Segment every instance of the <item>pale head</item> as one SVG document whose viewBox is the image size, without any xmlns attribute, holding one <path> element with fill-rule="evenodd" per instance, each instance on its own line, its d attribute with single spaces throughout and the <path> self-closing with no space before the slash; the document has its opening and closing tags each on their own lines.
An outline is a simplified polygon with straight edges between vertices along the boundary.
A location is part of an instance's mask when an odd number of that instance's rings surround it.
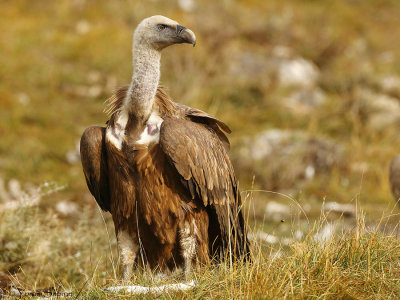
<svg viewBox="0 0 400 300">
<path fill-rule="evenodd" d="M 192 44 L 194 47 L 196 43 L 196 37 L 192 31 L 182 26 L 175 21 L 163 16 L 159 15 L 155 15 L 145 19 L 138 25 L 135 31 L 134 36 L 134 41 L 143 45 L 146 45 L 158 50 L 161 50 L 166 47 L 174 44 L 187 43 Z"/>
</svg>

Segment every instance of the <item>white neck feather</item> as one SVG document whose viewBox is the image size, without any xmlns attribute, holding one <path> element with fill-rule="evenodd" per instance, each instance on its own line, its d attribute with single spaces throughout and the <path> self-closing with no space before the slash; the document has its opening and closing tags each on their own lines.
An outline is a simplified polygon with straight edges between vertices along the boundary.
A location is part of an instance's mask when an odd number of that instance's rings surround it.
<svg viewBox="0 0 400 300">
<path fill-rule="evenodd" d="M 160 74 L 160 64 L 161 52 L 140 40 L 140 38 L 134 38 L 132 51 L 133 59 L 133 67 L 134 69 L 131 83 L 128 92 L 124 101 L 124 110 L 129 112 L 135 114 L 138 119 L 147 120 L 151 112 L 154 99 L 159 84 Z"/>
</svg>

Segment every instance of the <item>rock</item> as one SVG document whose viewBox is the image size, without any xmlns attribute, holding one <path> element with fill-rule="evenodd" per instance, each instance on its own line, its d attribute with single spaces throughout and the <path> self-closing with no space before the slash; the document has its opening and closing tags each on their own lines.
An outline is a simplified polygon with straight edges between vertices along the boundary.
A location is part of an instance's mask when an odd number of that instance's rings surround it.
<svg viewBox="0 0 400 300">
<path fill-rule="evenodd" d="M 118 82 L 116 77 L 112 75 L 111 75 L 107 77 L 105 86 L 105 90 L 109 92 L 111 92 L 115 90 Z"/>
<path fill-rule="evenodd" d="M 62 86 L 63 92 L 71 96 L 79 98 L 88 98 L 86 97 L 96 98 L 100 96 L 103 92 L 103 85 L 99 84 L 89 85 L 91 86 L 81 85 L 72 85 L 66 84 Z"/>
<path fill-rule="evenodd" d="M 252 233 L 248 233 L 248 237 L 249 239 L 254 241 L 256 240 L 269 244 L 275 244 L 279 243 L 283 245 L 288 245 L 292 243 L 293 241 L 293 239 L 284 237 L 280 238 L 276 236 L 272 235 L 262 231 L 258 231 L 260 232 Z"/>
<path fill-rule="evenodd" d="M 276 45 L 272 50 L 272 56 L 278 58 L 285 59 L 289 59 L 293 57 L 294 56 L 294 52 L 293 49 L 286 46 Z"/>
<path fill-rule="evenodd" d="M 326 96 L 322 89 L 318 88 L 305 88 L 298 90 L 294 91 L 289 97 L 285 99 L 285 106 L 286 106 L 296 113 L 309 113 L 313 109 L 318 107 L 325 103 L 326 99 Z"/>
<path fill-rule="evenodd" d="M 84 35 L 88 33 L 91 29 L 91 24 L 86 20 L 81 20 L 77 22 L 75 28 L 77 33 L 81 35 Z"/>
<path fill-rule="evenodd" d="M 283 250 L 277 250 L 279 251 L 272 252 L 270 253 L 269 258 L 272 261 L 279 258 L 282 258 L 284 255 L 282 251 Z"/>
<path fill-rule="evenodd" d="M 279 242 L 279 238 L 273 235 L 263 232 L 259 231 L 261 232 L 253 233 L 248 233 L 248 238 L 251 240 L 259 240 L 266 243 L 271 244 L 275 244 Z"/>
<path fill-rule="evenodd" d="M 346 217 L 355 217 L 356 215 L 356 209 L 354 205 L 350 204 L 342 204 L 335 202 L 328 202 L 323 205 L 323 210 L 327 212 L 331 212 L 336 213 L 342 215 Z"/>
<path fill-rule="evenodd" d="M 66 153 L 66 159 L 69 164 L 75 164 L 79 162 L 80 162 L 80 140 L 77 140 L 75 143 L 75 147 L 76 148 L 72 149 Z"/>
<path fill-rule="evenodd" d="M 290 215 L 290 207 L 280 203 L 273 201 L 269 201 L 271 202 L 268 202 L 265 208 L 265 216 L 269 219 L 273 220 L 274 221 L 279 221 L 283 219 L 284 219 Z"/>
<path fill-rule="evenodd" d="M 97 71 L 98 70 L 93 70 L 89 72 L 88 72 L 87 76 L 87 80 L 89 84 L 93 84 L 97 83 L 101 80 L 102 76 L 101 72 Z"/>
<path fill-rule="evenodd" d="M 348 46 L 344 53 L 344 55 L 350 58 L 357 58 L 357 59 L 361 56 L 365 55 L 368 49 L 368 44 L 365 38 L 359 38 L 354 40 L 348 45 Z"/>
<path fill-rule="evenodd" d="M 78 212 L 78 206 L 76 203 L 64 200 L 57 203 L 56 208 L 57 212 L 58 212 L 64 216 L 67 216 L 75 214 Z"/>
<path fill-rule="evenodd" d="M 103 90 L 102 91 L 102 86 L 98 84 L 90 86 L 89 86 L 87 90 L 87 96 L 88 96 L 92 98 L 96 98 L 100 96 Z"/>
<path fill-rule="evenodd" d="M 390 75 L 383 77 L 380 82 L 380 85 L 383 91 L 383 92 L 393 94 L 400 94 L 400 77 L 393 75 Z"/>
<path fill-rule="evenodd" d="M 235 76 L 235 78 L 244 79 L 254 80 L 255 77 L 262 79 L 263 85 L 268 85 L 270 81 L 269 65 L 265 56 L 254 52 L 249 51 L 246 51 L 235 54 L 230 65 L 230 70 L 231 74 Z"/>
<path fill-rule="evenodd" d="M 29 95 L 25 93 L 20 93 L 17 95 L 17 99 L 20 104 L 25 105 L 29 104 L 31 101 L 31 99 Z"/>
<path fill-rule="evenodd" d="M 195 1 L 193 0 L 178 0 L 178 4 L 181 9 L 186 12 L 192 12 L 195 8 Z"/>
<path fill-rule="evenodd" d="M 268 21 L 269 25 L 277 31 L 286 31 L 291 24 L 293 20 L 294 13 L 292 9 L 288 8 L 286 8 L 279 12 L 273 14 L 269 16 Z"/>
<path fill-rule="evenodd" d="M 319 78 L 320 74 L 317 66 L 313 63 L 301 57 L 298 57 L 293 59 L 285 59 L 278 62 L 278 68 L 277 72 L 279 83 L 283 86 L 295 86 L 310 87 L 314 86 Z"/>
<path fill-rule="evenodd" d="M 367 116 L 367 126 L 371 129 L 381 131 L 385 129 L 389 126 L 400 125 L 400 104 L 399 100 L 395 98 L 385 94 L 380 94 L 366 88 L 358 90 L 358 95 L 360 103 L 360 109 L 363 114 Z"/>
<path fill-rule="evenodd" d="M 314 240 L 321 243 L 328 242 L 333 238 L 335 230 L 335 228 L 334 224 L 330 223 L 328 223 L 323 226 L 314 236 Z"/>
<path fill-rule="evenodd" d="M 259 79 L 261 85 L 268 86 L 272 78 L 276 78 L 279 84 L 284 87 L 301 87 L 310 89 L 316 86 L 316 84 L 320 76 L 320 72 L 317 66 L 311 61 L 305 59 L 305 58 L 295 55 L 293 49 L 283 46 L 277 46 L 272 49 L 270 54 L 267 56 L 263 53 L 254 52 L 247 50 L 235 53 L 232 54 L 232 62 L 230 65 L 230 71 L 235 78 L 252 80 L 254 82 L 255 78 Z"/>
<path fill-rule="evenodd" d="M 294 236 L 296 240 L 300 240 L 303 239 L 304 235 L 304 233 L 300 230 L 296 230 L 294 234 Z"/>
<path fill-rule="evenodd" d="M 21 186 L 20 182 L 16 179 L 11 179 L 8 183 L 8 189 L 10 196 L 14 199 L 20 199 L 23 195 L 24 194 L 21 188 Z"/>
<path fill-rule="evenodd" d="M 322 137 L 314 137 L 302 131 L 295 131 L 275 129 L 264 131 L 251 138 L 249 137 L 245 138 L 232 154 L 232 158 L 240 171 L 250 174 L 254 174 L 257 182 L 264 189 L 271 190 L 275 190 L 291 188 L 297 183 L 310 180 L 319 174 L 329 174 L 334 167 L 344 167 L 344 148 L 336 142 Z"/>
</svg>

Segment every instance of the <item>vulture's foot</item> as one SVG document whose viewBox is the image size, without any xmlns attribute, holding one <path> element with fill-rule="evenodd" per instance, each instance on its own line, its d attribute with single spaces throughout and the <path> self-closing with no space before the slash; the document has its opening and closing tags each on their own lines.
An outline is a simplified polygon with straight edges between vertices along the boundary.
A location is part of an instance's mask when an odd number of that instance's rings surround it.
<svg viewBox="0 0 400 300">
<path fill-rule="evenodd" d="M 190 223 L 186 222 L 185 222 L 184 226 L 180 231 L 180 244 L 182 251 L 182 255 L 184 259 L 184 266 L 183 271 L 185 279 L 186 280 L 188 280 L 190 276 L 192 261 L 194 258 L 196 254 L 196 239 L 194 235 L 191 231 Z M 194 224 L 193 228 L 196 228 L 196 225 Z"/>
<path fill-rule="evenodd" d="M 123 269 L 123 280 L 130 280 L 132 276 L 133 267 L 139 247 L 138 245 L 130 235 L 127 231 L 121 231 L 117 233 L 117 238 Z"/>
</svg>

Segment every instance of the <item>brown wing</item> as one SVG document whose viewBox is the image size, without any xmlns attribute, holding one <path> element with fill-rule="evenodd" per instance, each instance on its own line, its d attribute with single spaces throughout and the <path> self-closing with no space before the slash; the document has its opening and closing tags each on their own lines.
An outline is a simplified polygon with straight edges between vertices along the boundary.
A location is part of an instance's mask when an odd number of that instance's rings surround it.
<svg viewBox="0 0 400 300">
<path fill-rule="evenodd" d="M 198 118 L 206 120 L 208 120 L 207 124 L 211 123 L 209 122 L 214 122 L 224 131 L 229 134 L 231 131 L 229 127 L 223 122 L 204 112 L 198 109 L 188 107 L 187 116 L 191 118 Z"/>
<path fill-rule="evenodd" d="M 222 142 L 213 128 L 203 124 L 181 119 L 165 119 L 161 127 L 160 134 L 160 146 L 176 169 L 179 174 L 179 178 L 190 194 L 193 202 L 200 206 L 206 207 L 209 217 L 209 227 L 210 243 L 214 243 L 216 247 L 212 247 L 212 253 L 221 250 L 231 249 L 238 257 L 247 252 L 248 246 L 242 214 L 240 210 L 241 203 L 240 196 L 233 168 Z"/>
<path fill-rule="evenodd" d="M 106 129 L 103 127 L 93 126 L 86 129 L 83 134 L 80 141 L 80 148 L 81 160 L 85 177 L 89 190 L 96 200 L 101 209 L 106 211 L 110 211 L 110 202 L 109 187 L 105 141 L 105 133 Z"/>
<path fill-rule="evenodd" d="M 400 201 L 400 155 L 396 155 L 392 160 L 390 167 L 390 181 L 392 193 L 396 201 Z"/>
<path fill-rule="evenodd" d="M 230 148 L 230 144 L 228 139 L 224 133 L 231 133 L 230 129 L 225 123 L 202 111 L 198 109 L 189 107 L 185 105 L 178 103 L 174 103 L 178 108 L 184 111 L 184 116 L 190 120 L 195 121 L 193 122 L 205 124 L 212 128 L 214 132 L 218 135 L 218 138 L 222 141 L 224 146 L 228 152 Z"/>
</svg>

